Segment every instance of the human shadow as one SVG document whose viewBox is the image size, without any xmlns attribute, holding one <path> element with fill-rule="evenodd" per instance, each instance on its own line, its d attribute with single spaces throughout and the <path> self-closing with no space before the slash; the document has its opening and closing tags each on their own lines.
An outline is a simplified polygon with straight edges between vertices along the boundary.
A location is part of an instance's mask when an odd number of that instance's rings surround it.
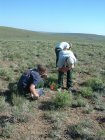
<svg viewBox="0 0 105 140">
<path fill-rule="evenodd" d="M 8 89 L 0 93 L 0 95 L 5 97 L 5 101 L 9 103 L 11 105 L 13 105 L 13 94 L 17 94 L 17 83 L 15 82 L 13 83 L 9 83 L 8 88 Z"/>
<path fill-rule="evenodd" d="M 49 110 L 55 110 L 55 104 L 53 102 L 49 101 L 45 101 L 41 102 L 41 105 L 39 107 L 39 109 L 44 111 Z"/>
<path fill-rule="evenodd" d="M 40 110 L 47 111 L 55 110 L 59 110 L 61 107 L 56 104 L 55 102 L 51 101 L 42 101 L 40 106 L 39 107 Z"/>
<path fill-rule="evenodd" d="M 17 121 L 17 119 L 13 116 L 2 115 L 1 117 L 0 115 L 0 126 L 1 128 L 5 127 L 5 126 L 7 122 L 12 123 L 16 123 Z"/>
</svg>

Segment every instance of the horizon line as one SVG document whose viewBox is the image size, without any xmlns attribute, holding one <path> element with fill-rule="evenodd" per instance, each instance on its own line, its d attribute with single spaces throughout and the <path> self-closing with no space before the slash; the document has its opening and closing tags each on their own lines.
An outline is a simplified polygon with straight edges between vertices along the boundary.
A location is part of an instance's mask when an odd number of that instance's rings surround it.
<svg viewBox="0 0 105 140">
<path fill-rule="evenodd" d="M 78 32 L 56 32 L 46 31 L 42 31 L 34 30 L 23 28 L 10 26 L 6 26 L 0 25 L 0 27 L 10 28 L 23 30 L 28 31 L 41 33 L 45 33 L 58 34 L 79 34 L 92 35 L 105 36 L 105 35 L 101 34 L 89 33 L 84 33 L 80 32 L 82 33 Z"/>
</svg>

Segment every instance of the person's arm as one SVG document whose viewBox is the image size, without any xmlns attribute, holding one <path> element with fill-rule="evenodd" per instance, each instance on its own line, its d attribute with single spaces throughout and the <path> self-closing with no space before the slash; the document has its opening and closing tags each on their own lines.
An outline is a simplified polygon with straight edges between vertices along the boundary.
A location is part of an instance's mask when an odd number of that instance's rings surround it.
<svg viewBox="0 0 105 140">
<path fill-rule="evenodd" d="M 37 92 L 35 88 L 35 85 L 33 84 L 30 85 L 30 90 L 32 98 L 34 99 L 38 99 L 39 98 L 39 94 Z"/>
</svg>

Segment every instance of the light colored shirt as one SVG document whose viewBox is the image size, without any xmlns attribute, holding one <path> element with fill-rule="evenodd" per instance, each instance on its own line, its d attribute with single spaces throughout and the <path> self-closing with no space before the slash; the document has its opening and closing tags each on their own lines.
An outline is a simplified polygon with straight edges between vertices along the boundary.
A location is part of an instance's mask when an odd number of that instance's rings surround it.
<svg viewBox="0 0 105 140">
<path fill-rule="evenodd" d="M 60 48 L 62 50 L 66 48 L 67 49 L 71 48 L 70 47 L 70 45 L 66 42 L 62 42 L 58 44 L 57 43 L 56 48 Z"/>
<path fill-rule="evenodd" d="M 60 68 L 61 68 L 65 66 L 65 65 L 69 67 L 70 67 L 70 66 L 75 64 L 77 60 L 74 54 L 71 50 L 63 50 L 59 53 L 59 57 L 57 65 L 59 69 Z"/>
</svg>

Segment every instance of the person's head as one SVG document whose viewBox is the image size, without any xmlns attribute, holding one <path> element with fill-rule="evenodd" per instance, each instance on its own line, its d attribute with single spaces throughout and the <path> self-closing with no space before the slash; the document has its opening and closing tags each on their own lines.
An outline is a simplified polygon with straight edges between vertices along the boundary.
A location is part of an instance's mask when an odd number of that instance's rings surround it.
<svg viewBox="0 0 105 140">
<path fill-rule="evenodd" d="M 43 65 L 42 64 L 38 64 L 37 67 L 38 71 L 42 78 L 47 78 L 47 68 Z"/>
</svg>

